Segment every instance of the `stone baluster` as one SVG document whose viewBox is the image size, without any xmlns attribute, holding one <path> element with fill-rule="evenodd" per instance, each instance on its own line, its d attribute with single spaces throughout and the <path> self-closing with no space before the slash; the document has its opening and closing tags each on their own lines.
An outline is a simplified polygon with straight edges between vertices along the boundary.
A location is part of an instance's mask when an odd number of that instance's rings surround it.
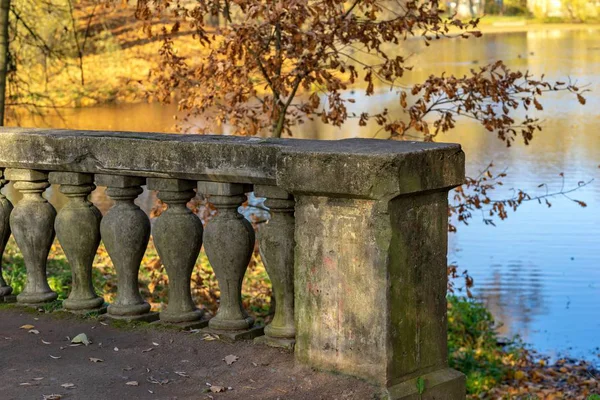
<svg viewBox="0 0 600 400">
<path fill-rule="evenodd" d="M 271 280 L 276 303 L 275 314 L 271 323 L 264 328 L 265 336 L 260 337 L 255 340 L 276 347 L 293 348 L 295 341 L 294 305 L 294 249 L 295 245 L 294 236 L 295 223 L 294 216 L 294 207 L 295 203 L 293 197 L 285 191 L 274 186 L 256 185 L 254 194 L 258 197 L 267 197 L 265 204 L 269 209 L 271 217 L 269 221 L 261 226 L 258 231 L 259 246 L 261 257 Z"/>
<path fill-rule="evenodd" d="M 204 182 L 198 182 L 198 191 L 205 195 L 210 195 L 210 201 L 218 209 L 218 215 L 206 224 L 203 239 L 205 251 L 217 278 L 221 294 L 218 312 L 209 322 L 208 332 L 217 332 L 221 335 L 232 340 L 249 339 L 262 334 L 262 327 L 253 327 L 254 321 L 243 308 L 241 298 L 241 289 L 244 276 L 254 248 L 255 238 L 253 227 L 237 210 L 246 199 L 244 185 L 239 184 Z"/>
<path fill-rule="evenodd" d="M 106 194 L 116 202 L 102 220 L 100 227 L 101 236 L 104 243 L 117 272 L 118 287 L 116 300 L 113 304 L 109 305 L 107 315 L 112 318 L 118 319 L 152 321 L 158 319 L 158 313 L 151 313 L 149 304 L 142 299 L 138 287 L 138 276 L 140 265 L 150 237 L 150 222 L 148 216 L 133 202 L 143 191 L 141 187 L 145 182 L 144 178 L 126 176 L 106 175 L 96 175 L 96 184 L 107 187 Z"/>
<path fill-rule="evenodd" d="M 57 237 L 65 253 L 71 267 L 72 277 L 72 286 L 69 296 L 63 303 L 63 307 L 68 311 L 79 313 L 98 312 L 102 313 L 106 310 L 104 299 L 96 294 L 93 286 L 92 275 L 92 269 L 94 258 L 100 242 L 100 224 L 102 217 L 100 211 L 87 198 L 95 188 L 93 181 L 93 175 L 88 174 L 64 172 L 50 172 L 49 177 L 51 183 L 61 185 L 60 190 L 70 201 L 59 211 L 55 223 Z"/>
<path fill-rule="evenodd" d="M 185 206 L 195 195 L 194 189 L 196 182 L 174 179 L 148 178 L 148 189 L 158 190 L 158 198 L 167 204 L 168 208 L 155 221 L 153 227 L 153 237 L 159 255 L 165 267 L 169 280 L 169 290 L 168 305 L 164 306 L 160 314 L 161 323 L 176 324 L 185 328 L 198 328 L 207 326 L 207 320 L 202 320 L 204 312 L 195 306 L 191 293 L 191 276 L 202 245 L 203 228 L 200 219 Z"/>
<path fill-rule="evenodd" d="M 11 295 L 13 288 L 7 284 L 2 275 L 2 256 L 11 233 L 9 219 L 10 219 L 10 215 L 13 209 L 12 203 L 2 194 L 1 190 L 7 182 L 3 177 L 3 170 L 0 168 L 0 302 L 14 301 L 16 299 Z"/>
<path fill-rule="evenodd" d="M 14 181 L 14 188 L 23 194 L 22 200 L 18 202 L 10 216 L 10 227 L 16 242 L 23 255 L 27 273 L 25 288 L 17 297 L 18 303 L 35 306 L 56 300 L 57 294 L 50 289 L 46 274 L 47 258 L 55 236 L 54 225 L 56 214 L 54 207 L 41 195 L 49 185 L 47 174 L 41 171 L 24 169 L 5 169 L 6 180 Z"/>
</svg>

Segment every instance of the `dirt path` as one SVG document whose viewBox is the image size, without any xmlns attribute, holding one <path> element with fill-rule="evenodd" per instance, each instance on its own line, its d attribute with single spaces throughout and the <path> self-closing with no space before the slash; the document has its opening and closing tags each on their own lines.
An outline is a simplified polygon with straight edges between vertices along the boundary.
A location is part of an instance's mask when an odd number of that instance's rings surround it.
<svg viewBox="0 0 600 400">
<path fill-rule="evenodd" d="M 216 340 L 203 340 L 203 335 L 156 328 L 142 327 L 127 329 L 106 325 L 96 320 L 83 320 L 67 315 L 35 313 L 18 308 L 0 308 L 0 398 L 4 400 L 23 399 L 43 399 L 44 395 L 59 394 L 62 399 L 104 400 L 139 399 L 335 399 L 372 399 L 376 390 L 368 384 L 353 378 L 315 371 L 295 363 L 292 354 L 247 342 L 231 344 Z M 67 337 L 72 338 L 84 332 L 93 343 L 88 346 L 71 347 Z M 230 388 L 224 392 L 212 393 L 208 384 Z M 224 359 L 229 354 L 240 358 L 228 366 Z M 38 334 L 32 333 L 20 326 L 33 325 Z M 66 384 L 74 384 L 72 388 L 61 387 Z M 94 363 L 90 358 L 104 360 Z M 137 387 L 126 383 L 136 381 Z"/>
</svg>

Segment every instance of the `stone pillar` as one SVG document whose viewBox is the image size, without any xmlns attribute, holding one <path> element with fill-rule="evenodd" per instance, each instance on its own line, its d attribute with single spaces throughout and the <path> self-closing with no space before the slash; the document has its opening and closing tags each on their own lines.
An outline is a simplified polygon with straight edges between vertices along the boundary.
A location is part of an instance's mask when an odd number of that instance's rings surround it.
<svg viewBox="0 0 600 400">
<path fill-rule="evenodd" d="M 65 253 L 71 267 L 72 277 L 72 286 L 69 296 L 63 303 L 63 307 L 68 311 L 79 313 L 98 312 L 103 313 L 106 309 L 104 305 L 104 299 L 96 294 L 93 286 L 92 273 L 93 262 L 100 242 L 100 224 L 102 216 L 99 210 L 89 201 L 88 197 L 95 188 L 93 181 L 93 175 L 88 174 L 64 172 L 50 172 L 49 177 L 51 184 L 60 184 L 60 191 L 68 197 L 69 201 L 59 212 L 55 222 L 55 228 L 58 239 Z"/>
<path fill-rule="evenodd" d="M 158 190 L 158 198 L 167 204 L 168 208 L 155 221 L 153 227 L 153 237 L 159 255 L 166 269 L 169 280 L 169 294 L 168 305 L 164 305 L 160 315 L 160 322 L 178 324 L 186 328 L 206 327 L 207 321 L 202 320 L 203 312 L 195 306 L 191 293 L 191 276 L 202 245 L 203 228 L 200 219 L 185 206 L 196 195 L 193 189 L 197 184 L 193 181 L 171 179 L 148 178 L 148 189 Z"/>
<path fill-rule="evenodd" d="M 314 143 L 309 154 L 299 151 L 284 151 L 278 160 L 277 185 L 293 194 L 296 200 L 295 217 L 295 277 L 296 359 L 319 369 L 338 371 L 366 379 L 384 388 L 389 399 L 439 399 L 456 400 L 465 398 L 465 379 L 461 373 L 448 368 L 446 306 L 448 189 L 461 183 L 464 177 L 464 155 L 456 145 L 405 143 L 401 151 L 391 151 L 385 142 L 341 142 L 337 148 Z M 425 387 L 423 394 L 416 391 L 419 378 L 423 380 Z"/>
<path fill-rule="evenodd" d="M 138 276 L 140 265 L 149 240 L 151 227 L 148 216 L 133 202 L 143 191 L 141 187 L 145 182 L 145 178 L 111 175 L 96 175 L 96 183 L 100 186 L 106 186 L 108 196 L 115 201 L 114 205 L 103 218 L 100 227 L 101 237 L 117 272 L 118 287 L 116 301 L 108 307 L 108 316 L 116 319 L 154 321 L 158 318 L 158 314 L 150 312 L 151 307 L 141 296 L 138 287 Z"/>
<path fill-rule="evenodd" d="M 3 177 L 3 170 L 0 168 L 0 302 L 11 302 L 15 301 L 15 297 L 11 295 L 13 288 L 7 284 L 3 277 L 2 270 L 2 257 L 7 243 L 11 234 L 9 221 L 10 219 L 10 215 L 13 209 L 12 203 L 2 194 L 1 190 L 7 182 Z"/>
<path fill-rule="evenodd" d="M 271 217 L 268 222 L 262 225 L 258 231 L 259 246 L 261 257 L 271 280 L 276 304 L 275 314 L 271 323 L 265 327 L 265 336 L 260 337 L 255 340 L 276 347 L 293 348 L 295 341 L 294 302 L 294 249 L 295 245 L 294 234 L 294 199 L 289 193 L 274 186 L 255 185 L 255 193 L 256 197 L 267 197 L 265 204 L 269 209 Z"/>
<path fill-rule="evenodd" d="M 23 194 L 23 198 L 16 206 L 10 216 L 10 226 L 17 244 L 23 256 L 27 272 L 25 288 L 17 297 L 18 304 L 37 306 L 57 299 L 57 294 L 51 290 L 48 284 L 46 273 L 47 258 L 55 236 L 54 223 L 56 212 L 54 208 L 42 195 L 46 188 L 50 186 L 47 179 L 48 175 L 42 171 L 23 169 L 5 169 L 5 175 L 7 179 L 14 182 L 14 188 Z"/>
<path fill-rule="evenodd" d="M 198 191 L 205 195 L 209 195 L 211 203 L 217 208 L 218 214 L 205 226 L 203 238 L 204 248 L 218 281 L 221 295 L 218 312 L 209 322 L 210 330 L 232 340 L 249 339 L 262 334 L 262 327 L 252 329 L 254 321 L 243 308 L 241 298 L 241 289 L 244 276 L 254 248 L 255 236 L 252 225 L 237 211 L 246 199 L 244 185 L 239 184 L 204 182 L 198 182 Z"/>
</svg>

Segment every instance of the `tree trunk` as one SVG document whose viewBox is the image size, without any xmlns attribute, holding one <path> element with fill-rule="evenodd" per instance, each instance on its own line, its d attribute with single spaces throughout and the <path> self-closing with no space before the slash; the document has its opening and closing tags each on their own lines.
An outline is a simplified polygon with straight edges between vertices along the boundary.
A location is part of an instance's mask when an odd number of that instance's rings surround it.
<svg viewBox="0 0 600 400">
<path fill-rule="evenodd" d="M 5 105 L 6 85 L 9 56 L 9 40 L 8 36 L 9 32 L 9 18 L 10 4 L 11 0 L 0 0 L 0 126 L 4 126 Z"/>
</svg>

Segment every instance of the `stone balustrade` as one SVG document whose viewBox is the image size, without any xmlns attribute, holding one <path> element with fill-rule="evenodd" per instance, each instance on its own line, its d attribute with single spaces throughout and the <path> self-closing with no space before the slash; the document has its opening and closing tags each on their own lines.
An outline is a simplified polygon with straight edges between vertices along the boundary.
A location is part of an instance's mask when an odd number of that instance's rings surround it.
<svg viewBox="0 0 600 400">
<path fill-rule="evenodd" d="M 459 145 L 358 139 L 322 141 L 40 129 L 0 128 L 0 188 L 10 182 L 24 197 L 14 206 L 0 193 L 0 256 L 11 232 L 24 258 L 27 273 L 25 289 L 15 297 L 18 304 L 35 307 L 58 298 L 48 285 L 45 262 L 56 234 L 72 269 L 72 287 L 63 309 L 76 313 L 105 312 L 108 318 L 154 321 L 188 327 L 201 327 L 233 340 L 246 339 L 294 349 L 297 360 L 321 369 L 337 371 L 363 378 L 381 386 L 391 399 L 462 399 L 465 395 L 463 375 L 447 367 L 446 311 L 447 191 L 464 180 L 464 155 Z M 267 327 L 257 326 L 241 304 L 241 284 L 256 242 L 273 286 L 276 308 L 274 318 Z M 168 301 L 156 314 L 138 290 L 138 270 L 151 233 L 169 279 Z M 189 286 L 192 272 L 202 245 L 215 272 L 222 293 L 217 314 L 210 320 L 193 300 Z M 92 286 L 92 263 L 101 240 L 104 244 L 117 272 L 117 298 L 108 307 Z M 237 211 L 249 192 L 266 199 L 271 219 L 257 230 Z M 145 184 L 168 206 L 151 227 L 150 219 L 135 203 Z M 185 205 L 198 193 L 208 197 L 219 213 L 205 225 Z M 97 186 L 103 186 L 114 204 L 104 217 L 87 198 Z M 42 194 L 53 183 L 69 200 L 58 214 Z M 2 278 L 0 264 L 0 300 L 13 300 L 12 290 Z M 425 392 L 418 393 L 416 380 L 425 381 Z"/>
</svg>

